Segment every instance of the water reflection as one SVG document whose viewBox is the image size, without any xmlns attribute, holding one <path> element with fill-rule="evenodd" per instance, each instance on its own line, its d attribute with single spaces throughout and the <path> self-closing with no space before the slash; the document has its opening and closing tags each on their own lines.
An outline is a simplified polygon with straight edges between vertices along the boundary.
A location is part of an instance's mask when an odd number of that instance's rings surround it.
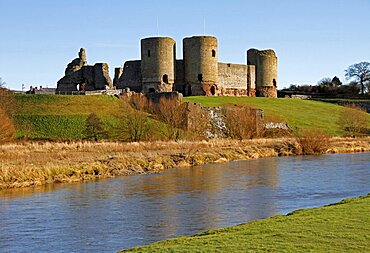
<svg viewBox="0 0 370 253">
<path fill-rule="evenodd" d="M 124 248 L 148 243 L 176 236 L 193 234 L 213 228 L 224 227 L 251 220 L 268 217 L 280 213 L 286 213 L 295 209 L 332 203 L 343 198 L 355 196 L 370 192 L 370 160 L 368 154 L 332 155 L 327 156 L 262 159 L 251 161 L 244 161 L 182 169 L 169 170 L 161 174 L 127 177 L 82 184 L 52 185 L 36 188 L 0 192 L 0 249 L 6 252 L 21 252 L 31 248 L 35 251 L 74 252 L 112 252 Z"/>
</svg>

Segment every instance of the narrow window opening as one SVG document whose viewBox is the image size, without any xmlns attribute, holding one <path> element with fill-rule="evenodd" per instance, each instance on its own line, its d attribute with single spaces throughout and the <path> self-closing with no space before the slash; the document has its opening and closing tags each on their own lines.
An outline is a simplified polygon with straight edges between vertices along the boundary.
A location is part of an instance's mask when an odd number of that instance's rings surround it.
<svg viewBox="0 0 370 253">
<path fill-rule="evenodd" d="M 216 94 L 216 88 L 213 84 L 213 87 L 212 85 L 210 91 L 213 96 Z"/>
<path fill-rule="evenodd" d="M 187 95 L 190 96 L 192 95 L 192 92 L 191 85 L 188 85 Z"/>
<path fill-rule="evenodd" d="M 151 53 L 149 49 L 147 52 L 148 57 L 152 56 L 151 55 Z"/>
<path fill-rule="evenodd" d="M 198 81 L 202 82 L 203 80 L 203 75 L 202 74 L 198 74 Z"/>
<path fill-rule="evenodd" d="M 229 63 L 226 65 L 229 67 L 231 67 L 231 64 Z"/>
<path fill-rule="evenodd" d="M 166 85 L 167 84 L 169 83 L 168 79 L 168 75 L 166 74 L 164 75 L 163 76 L 163 81 Z"/>
<path fill-rule="evenodd" d="M 149 88 L 149 93 L 154 93 L 155 91 L 155 89 L 153 88 Z"/>
<path fill-rule="evenodd" d="M 273 79 L 273 85 L 276 89 L 277 87 L 276 79 Z"/>
<path fill-rule="evenodd" d="M 214 50 L 212 50 L 212 57 L 216 57 L 216 51 Z"/>
</svg>

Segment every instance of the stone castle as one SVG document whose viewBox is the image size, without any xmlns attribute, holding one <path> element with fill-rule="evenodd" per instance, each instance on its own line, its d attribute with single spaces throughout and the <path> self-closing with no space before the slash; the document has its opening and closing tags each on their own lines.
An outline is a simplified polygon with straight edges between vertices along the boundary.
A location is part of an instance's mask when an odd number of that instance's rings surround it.
<svg viewBox="0 0 370 253">
<path fill-rule="evenodd" d="M 217 38 L 210 36 L 194 36 L 183 39 L 183 59 L 176 59 L 175 41 L 168 37 L 157 37 L 145 38 L 141 40 L 141 60 L 127 61 L 123 67 L 115 68 L 115 74 L 113 82 L 110 80 L 107 63 L 98 63 L 93 66 L 87 65 L 85 50 L 81 49 L 78 57 L 68 65 L 63 78 L 58 81 L 57 93 L 65 92 L 66 93 L 79 90 L 86 91 L 106 89 L 129 89 L 136 92 L 151 93 L 156 93 L 177 91 L 186 96 L 196 95 L 215 96 L 223 95 L 277 97 L 277 58 L 274 50 L 266 50 L 248 49 L 247 54 L 247 64 L 218 63 L 218 45 Z"/>
</svg>

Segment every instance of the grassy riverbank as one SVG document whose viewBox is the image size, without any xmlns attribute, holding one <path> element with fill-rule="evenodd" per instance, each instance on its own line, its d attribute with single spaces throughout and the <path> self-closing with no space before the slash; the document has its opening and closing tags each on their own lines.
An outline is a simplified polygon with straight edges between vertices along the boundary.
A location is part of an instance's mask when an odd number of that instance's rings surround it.
<svg viewBox="0 0 370 253">
<path fill-rule="evenodd" d="M 181 237 L 155 243 L 147 246 L 130 249 L 124 252 L 367 252 L 370 248 L 370 208 L 370 194 L 368 196 L 344 200 L 342 202 L 319 208 L 308 209 L 295 211 L 287 215 L 280 215 L 266 219 L 254 221 L 244 224 L 223 229 L 213 230 L 195 236 Z"/>
<path fill-rule="evenodd" d="M 156 173 L 166 169 L 177 167 L 186 167 L 211 163 L 219 163 L 236 160 L 245 160 L 266 157 L 284 156 L 301 154 L 300 147 L 294 138 L 283 138 L 279 139 L 259 139 L 242 141 L 224 140 L 217 140 L 197 142 L 152 142 L 132 143 L 110 142 L 71 142 L 67 143 L 57 142 L 29 142 L 0 145 L 0 189 L 24 187 L 51 183 L 88 181 L 98 178 L 105 178 L 125 175 L 151 173 Z M 365 138 L 332 138 L 325 153 L 338 153 L 370 151 L 370 137 Z"/>
</svg>

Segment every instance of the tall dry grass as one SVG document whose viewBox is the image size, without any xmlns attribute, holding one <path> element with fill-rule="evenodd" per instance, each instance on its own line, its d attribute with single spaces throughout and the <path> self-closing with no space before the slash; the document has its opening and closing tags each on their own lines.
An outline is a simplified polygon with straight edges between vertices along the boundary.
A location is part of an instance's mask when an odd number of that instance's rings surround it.
<svg viewBox="0 0 370 253">
<path fill-rule="evenodd" d="M 329 147 L 330 143 L 330 139 L 331 137 L 326 132 L 315 129 L 305 129 L 296 135 L 296 139 L 302 151 L 302 154 L 309 155 L 321 154 L 326 152 Z"/>
<path fill-rule="evenodd" d="M 227 139 L 216 139 L 209 141 L 168 141 L 121 143 L 123 142 L 70 142 L 66 143 L 52 142 L 24 142 L 0 145 L 0 189 L 38 185 L 57 182 L 75 182 L 116 176 L 146 173 L 155 173 L 169 168 L 193 166 L 208 163 L 216 163 L 237 160 L 243 160 L 279 156 L 295 155 L 300 153 L 299 145 L 294 138 L 282 138 L 278 139 L 258 139 L 238 141 Z M 336 138 L 331 140 L 331 147 L 326 151 L 331 153 L 365 151 L 370 151 L 370 138 Z"/>
</svg>

